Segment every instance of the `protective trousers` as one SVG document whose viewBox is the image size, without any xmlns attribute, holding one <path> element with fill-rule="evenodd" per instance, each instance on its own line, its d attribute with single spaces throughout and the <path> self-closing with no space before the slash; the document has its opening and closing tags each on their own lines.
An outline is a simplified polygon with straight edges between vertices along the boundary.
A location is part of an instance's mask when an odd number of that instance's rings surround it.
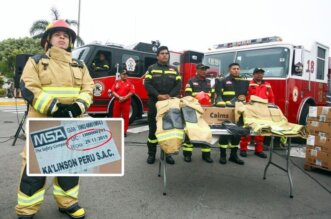
<svg viewBox="0 0 331 219">
<path fill-rule="evenodd" d="M 157 154 L 156 153 L 157 148 L 156 147 L 158 143 L 158 141 L 155 134 L 157 128 L 156 123 L 156 116 L 157 112 L 156 107 L 156 102 L 149 100 L 147 104 L 148 104 L 148 120 L 149 132 L 147 144 L 148 148 L 148 154 L 153 155 Z"/>
<path fill-rule="evenodd" d="M 131 102 L 131 100 L 127 100 L 123 102 L 121 102 L 117 99 L 114 100 L 113 113 L 113 117 L 117 118 L 121 118 L 121 116 L 124 120 L 124 132 L 126 135 L 129 125 L 129 117 Z"/>
<path fill-rule="evenodd" d="M 262 152 L 263 152 L 263 143 L 264 139 L 263 136 L 252 136 L 254 141 L 255 141 L 255 152 L 259 153 Z M 240 150 L 247 151 L 247 147 L 251 140 L 251 136 L 243 136 L 242 138 L 241 136 L 240 146 Z"/>
<path fill-rule="evenodd" d="M 239 146 L 240 140 L 240 136 L 228 135 L 220 135 L 219 141 L 219 145 L 217 145 L 221 148 L 219 149 L 234 148 L 238 148 Z"/>
<path fill-rule="evenodd" d="M 22 154 L 23 159 L 22 164 L 20 178 L 20 184 L 18 188 L 18 203 L 16 206 L 16 211 L 17 215 L 33 215 L 37 213 L 44 198 L 45 190 L 46 177 L 37 177 L 27 176 L 26 163 L 26 157 L 25 150 Z M 53 183 L 53 195 L 56 201 L 59 208 L 68 208 L 79 202 L 78 201 L 79 187 L 79 177 L 55 177 Z"/>
<path fill-rule="evenodd" d="M 199 147 L 201 147 L 201 152 L 204 153 L 211 152 L 211 150 L 210 146 L 208 146 L 204 144 L 195 144 L 193 145 L 190 141 L 186 135 L 183 145 L 183 151 L 184 153 L 189 155 L 192 154 L 194 146 Z"/>
</svg>

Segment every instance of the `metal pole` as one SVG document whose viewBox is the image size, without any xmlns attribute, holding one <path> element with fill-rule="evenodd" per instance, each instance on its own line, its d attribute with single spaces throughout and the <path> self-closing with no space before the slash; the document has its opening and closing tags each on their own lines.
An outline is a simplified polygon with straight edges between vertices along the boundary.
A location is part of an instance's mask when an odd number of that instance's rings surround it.
<svg viewBox="0 0 331 219">
<path fill-rule="evenodd" d="M 80 18 L 81 4 L 81 0 L 79 0 L 78 13 L 78 21 L 77 32 L 77 36 L 80 36 Z M 76 45 L 78 48 L 78 41 L 76 41 Z"/>
</svg>

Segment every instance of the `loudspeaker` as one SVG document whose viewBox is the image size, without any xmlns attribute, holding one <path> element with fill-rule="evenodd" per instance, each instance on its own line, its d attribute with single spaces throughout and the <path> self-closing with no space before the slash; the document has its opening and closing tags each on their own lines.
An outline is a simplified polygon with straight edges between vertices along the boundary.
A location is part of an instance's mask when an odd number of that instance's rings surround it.
<svg viewBox="0 0 331 219">
<path fill-rule="evenodd" d="M 33 56 L 33 54 L 20 54 L 16 56 L 16 64 L 15 71 L 14 82 L 15 88 L 20 88 L 20 79 L 23 72 L 23 70 L 27 61 L 29 57 Z"/>
</svg>

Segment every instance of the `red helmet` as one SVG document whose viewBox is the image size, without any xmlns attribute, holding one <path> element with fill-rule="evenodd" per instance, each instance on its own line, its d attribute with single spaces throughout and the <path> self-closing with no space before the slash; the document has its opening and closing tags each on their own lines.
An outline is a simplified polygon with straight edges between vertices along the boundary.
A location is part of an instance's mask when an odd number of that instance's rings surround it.
<svg viewBox="0 0 331 219">
<path fill-rule="evenodd" d="M 50 40 L 50 36 L 56 31 L 62 31 L 66 32 L 69 36 L 70 37 L 69 42 L 69 48 L 67 49 L 71 50 L 76 39 L 76 34 L 70 27 L 68 23 L 64 20 L 56 20 L 52 22 L 46 27 L 46 29 L 41 40 L 41 45 L 44 49 L 45 47 L 46 42 Z"/>
<path fill-rule="evenodd" d="M 206 93 L 202 91 L 200 92 L 199 93 L 195 95 L 195 98 L 199 101 L 200 105 L 205 106 L 210 106 L 211 104 L 210 96 Z"/>
</svg>

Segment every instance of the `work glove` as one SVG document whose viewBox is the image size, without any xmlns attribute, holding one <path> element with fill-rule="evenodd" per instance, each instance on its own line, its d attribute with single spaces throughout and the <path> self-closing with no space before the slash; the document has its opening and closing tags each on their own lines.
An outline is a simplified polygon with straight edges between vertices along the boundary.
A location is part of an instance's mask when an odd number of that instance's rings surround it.
<svg viewBox="0 0 331 219">
<path fill-rule="evenodd" d="M 58 106 L 58 110 L 55 112 L 54 112 L 52 116 L 55 118 L 74 118 L 80 116 L 82 112 L 78 104 L 77 103 L 71 104 L 64 104 L 58 103 L 57 106 Z"/>
</svg>

